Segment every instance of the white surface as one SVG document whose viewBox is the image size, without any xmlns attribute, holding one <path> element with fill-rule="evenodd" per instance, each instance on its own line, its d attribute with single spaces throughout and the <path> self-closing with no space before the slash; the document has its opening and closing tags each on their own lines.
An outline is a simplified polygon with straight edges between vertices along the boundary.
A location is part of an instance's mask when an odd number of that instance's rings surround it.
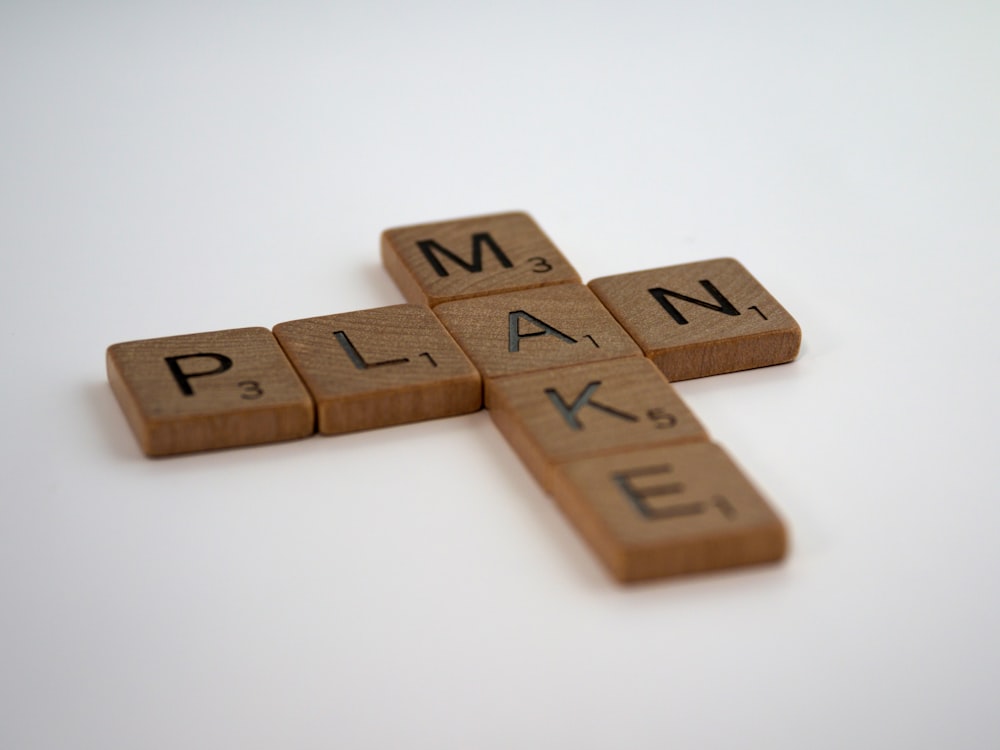
<svg viewBox="0 0 1000 750">
<path fill-rule="evenodd" d="M 0 310 L 3 314 L 0 549 L 0 748 L 693 748 L 996 747 L 1000 565 L 996 300 L 1000 220 L 1000 8 L 994 3 L 732 3 L 279 3 L 207 8 L 199 3 L 4 4 L 0 10 Z M 118 341 L 250 325 L 401 302 L 378 262 L 377 237 L 384 227 L 508 209 L 529 209 L 585 278 L 731 254 L 743 261 L 801 322 L 805 348 L 796 364 L 679 384 L 682 395 L 788 520 L 794 546 L 785 564 L 622 589 L 612 582 L 516 460 L 485 414 L 361 434 L 153 461 L 142 458 L 104 379 L 104 348 Z"/>
</svg>

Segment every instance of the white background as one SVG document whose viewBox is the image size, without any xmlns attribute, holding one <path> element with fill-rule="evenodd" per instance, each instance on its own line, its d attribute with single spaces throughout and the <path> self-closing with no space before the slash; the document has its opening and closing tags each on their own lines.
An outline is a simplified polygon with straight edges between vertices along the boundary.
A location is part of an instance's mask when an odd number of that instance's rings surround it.
<svg viewBox="0 0 1000 750">
<path fill-rule="evenodd" d="M 0 6 L 0 394 L 0 748 L 118 748 L 988 748 L 1000 742 L 996 694 L 1000 665 L 997 293 L 1000 216 L 1000 7 L 994 2 L 140 3 L 9 2 Z M 402 302 L 378 261 L 378 235 L 385 227 L 513 209 L 529 210 L 585 278 L 722 256 L 737 256 L 800 321 L 804 351 L 794 364 L 678 384 L 682 396 L 786 518 L 794 544 L 784 564 L 623 588 L 613 582 L 521 466 L 485 414 L 345 436 L 158 460 L 143 458 L 105 381 L 104 349 L 119 341 L 253 325 Z"/>
</svg>

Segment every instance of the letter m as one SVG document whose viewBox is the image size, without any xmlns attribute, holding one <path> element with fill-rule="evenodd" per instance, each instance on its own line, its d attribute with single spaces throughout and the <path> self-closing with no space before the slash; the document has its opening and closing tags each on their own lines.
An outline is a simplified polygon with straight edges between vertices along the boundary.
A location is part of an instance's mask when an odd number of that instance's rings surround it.
<svg viewBox="0 0 1000 750">
<path fill-rule="evenodd" d="M 483 232 L 472 235 L 471 261 L 467 261 L 461 257 L 432 239 L 418 241 L 417 244 L 423 255 L 440 278 L 450 275 L 438 255 L 446 258 L 471 273 L 480 273 L 483 269 L 483 246 L 487 247 L 503 267 L 508 268 L 514 267 L 512 263 L 489 233 Z"/>
</svg>

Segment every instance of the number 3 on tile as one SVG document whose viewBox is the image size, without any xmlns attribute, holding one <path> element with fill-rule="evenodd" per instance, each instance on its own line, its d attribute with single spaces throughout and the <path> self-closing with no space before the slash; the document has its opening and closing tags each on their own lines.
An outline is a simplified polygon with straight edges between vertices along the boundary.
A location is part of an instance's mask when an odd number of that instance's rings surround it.
<svg viewBox="0 0 1000 750">
<path fill-rule="evenodd" d="M 240 398 L 247 400 L 253 400 L 259 398 L 264 395 L 264 392 L 260 386 L 259 382 L 254 380 L 244 380 L 236 384 L 244 390 Z"/>
<path fill-rule="evenodd" d="M 544 258 L 539 256 L 536 256 L 528 259 L 528 261 L 534 263 L 533 273 L 545 273 L 552 270 L 553 266 Z"/>
</svg>

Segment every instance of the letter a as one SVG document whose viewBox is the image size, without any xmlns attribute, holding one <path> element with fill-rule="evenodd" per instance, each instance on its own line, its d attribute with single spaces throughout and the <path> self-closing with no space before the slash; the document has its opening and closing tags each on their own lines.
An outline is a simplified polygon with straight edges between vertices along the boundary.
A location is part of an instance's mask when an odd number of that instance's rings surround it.
<svg viewBox="0 0 1000 750">
<path fill-rule="evenodd" d="M 519 352 L 520 340 L 524 338 L 547 335 L 553 335 L 563 342 L 575 344 L 576 340 L 528 313 L 522 310 L 509 312 L 509 352 L 514 353 Z M 526 333 L 520 333 L 520 324 L 521 318 L 529 321 L 542 330 Z"/>
</svg>

